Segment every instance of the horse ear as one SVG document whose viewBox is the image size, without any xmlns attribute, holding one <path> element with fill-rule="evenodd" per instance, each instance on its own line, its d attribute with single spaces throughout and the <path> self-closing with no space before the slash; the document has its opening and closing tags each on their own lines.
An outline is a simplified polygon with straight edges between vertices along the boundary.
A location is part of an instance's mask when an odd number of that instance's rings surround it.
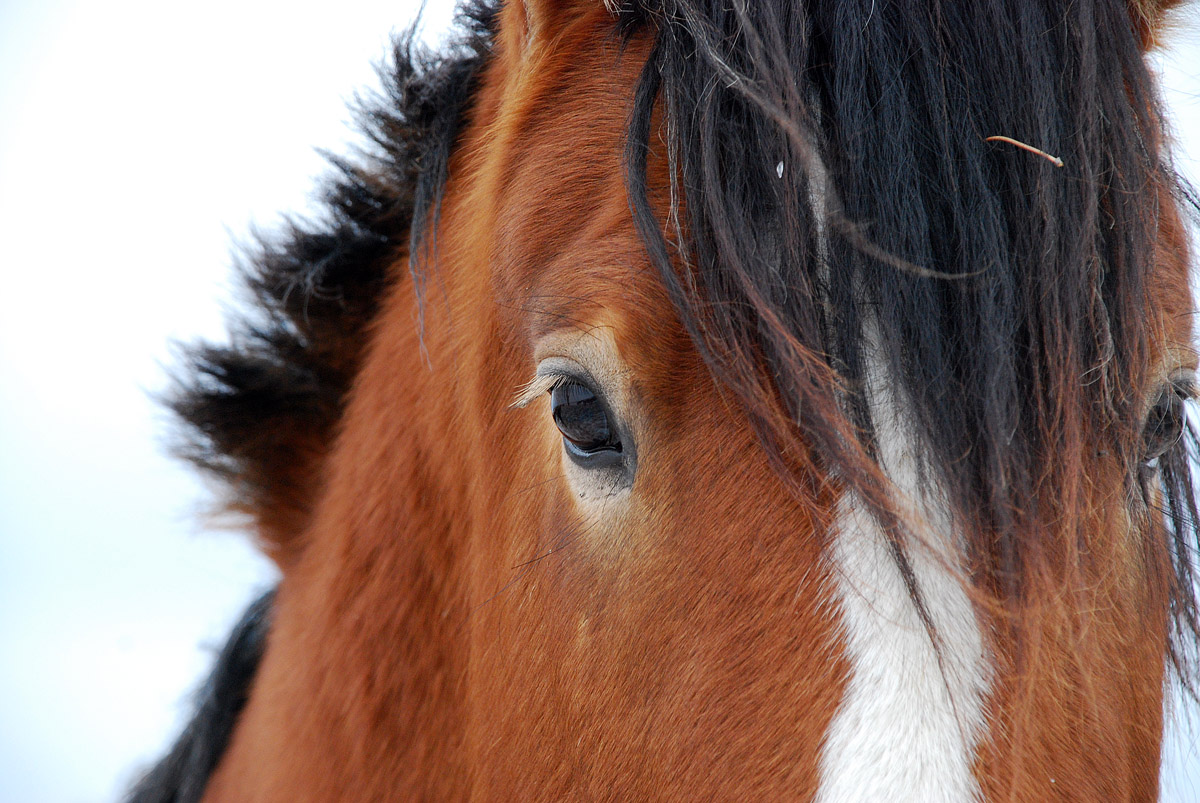
<svg viewBox="0 0 1200 803">
<path fill-rule="evenodd" d="M 1158 42 L 1159 36 L 1169 24 L 1169 11 L 1182 4 L 1182 0 L 1128 0 L 1129 9 L 1138 35 L 1144 50 L 1155 46 Z"/>
<path fill-rule="evenodd" d="M 521 44 L 523 49 L 535 43 L 550 39 L 566 24 L 584 14 L 603 8 L 608 14 L 615 14 L 620 0 L 520 0 L 506 4 L 506 11 L 517 17 L 515 28 L 521 32 Z"/>
</svg>

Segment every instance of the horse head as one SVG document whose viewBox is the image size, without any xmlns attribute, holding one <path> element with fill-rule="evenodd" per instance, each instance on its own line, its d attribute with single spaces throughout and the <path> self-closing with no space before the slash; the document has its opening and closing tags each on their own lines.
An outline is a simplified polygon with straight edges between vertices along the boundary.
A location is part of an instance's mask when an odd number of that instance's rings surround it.
<svg viewBox="0 0 1200 803">
<path fill-rule="evenodd" d="M 465 8 L 459 42 L 435 56 L 402 39 L 384 97 L 363 116 L 375 149 L 328 184 L 328 220 L 266 245 L 247 273 L 259 303 L 232 346 L 200 347 L 176 407 L 195 430 L 191 458 L 222 477 L 283 572 L 272 604 L 256 613 L 251 662 L 197 785 L 207 800 L 557 799 L 1072 800 L 1150 799 L 1156 796 L 1165 682 L 1195 648 L 1193 443 L 1183 410 L 1194 372 L 1185 229 L 1154 86 L 1143 60 L 1170 2 L 950 0 L 923 5 L 835 0 L 530 0 Z"/>
</svg>

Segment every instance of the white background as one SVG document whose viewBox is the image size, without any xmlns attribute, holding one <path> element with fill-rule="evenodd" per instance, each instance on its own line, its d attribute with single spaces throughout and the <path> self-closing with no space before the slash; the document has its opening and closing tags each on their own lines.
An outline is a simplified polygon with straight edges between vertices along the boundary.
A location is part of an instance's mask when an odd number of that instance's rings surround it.
<svg viewBox="0 0 1200 803">
<path fill-rule="evenodd" d="M 202 516 L 208 495 L 191 472 L 164 457 L 165 418 L 149 397 L 164 388 L 169 342 L 222 337 L 222 311 L 233 303 L 228 272 L 233 242 L 247 240 L 251 220 L 270 231 L 279 211 L 312 209 L 308 193 L 324 167 L 314 145 L 341 152 L 354 140 L 344 102 L 359 88 L 375 86 L 370 64 L 385 55 L 389 34 L 415 15 L 412 0 L 345 0 L 333 6 L 264 0 L 218 0 L 198 5 L 142 0 L 0 0 L 0 803 L 56 803 L 115 800 L 141 765 L 159 755 L 186 719 L 188 692 L 197 684 L 245 603 L 273 582 L 273 570 L 237 532 L 217 530 Z M 1163 61 L 1167 93 L 1193 180 L 1200 178 L 1200 28 L 1199 12 L 1181 24 Z M 1200 759 L 1177 739 L 1164 785 L 1167 800 L 1200 801 Z M 428 37 L 436 42 L 450 17 L 445 2 L 433 0 L 426 14 Z"/>
</svg>

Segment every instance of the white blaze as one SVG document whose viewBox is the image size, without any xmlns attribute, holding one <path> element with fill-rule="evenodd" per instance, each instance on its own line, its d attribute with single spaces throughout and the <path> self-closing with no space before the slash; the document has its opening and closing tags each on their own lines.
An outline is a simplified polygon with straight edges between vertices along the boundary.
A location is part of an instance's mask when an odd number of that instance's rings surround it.
<svg viewBox="0 0 1200 803">
<path fill-rule="evenodd" d="M 849 495 L 842 502 L 831 553 L 845 650 L 851 668 L 845 695 L 828 732 L 821 759 L 820 803 L 977 801 L 982 793 L 971 770 L 979 741 L 986 731 L 985 703 L 990 675 L 982 637 L 970 600 L 953 568 L 961 565 L 959 543 L 952 532 L 944 504 L 921 493 L 915 457 L 916 442 L 878 364 L 869 374 L 869 391 L 881 461 L 900 498 L 912 512 L 907 525 L 930 548 L 914 545 L 907 551 L 915 577 L 941 641 L 941 664 L 880 528 L 856 496 Z"/>
</svg>

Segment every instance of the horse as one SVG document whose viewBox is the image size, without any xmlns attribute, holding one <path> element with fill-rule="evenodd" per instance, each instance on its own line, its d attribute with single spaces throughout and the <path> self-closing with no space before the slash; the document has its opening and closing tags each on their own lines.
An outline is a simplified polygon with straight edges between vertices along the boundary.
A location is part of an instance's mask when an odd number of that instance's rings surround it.
<svg viewBox="0 0 1200 803">
<path fill-rule="evenodd" d="M 1192 473 L 1198 443 L 1185 409 L 1195 390 L 1185 217 L 1197 204 L 1175 173 L 1147 53 L 1167 26 L 1171 0 L 931 0 L 918 8 L 883 0 L 471 0 L 460 10 L 458 38 L 434 52 L 401 35 L 381 93 L 360 111 L 367 143 L 355 158 L 335 159 L 320 220 L 298 222 L 259 245 L 241 269 L 253 301 L 226 342 L 191 349 L 170 405 L 186 427 L 182 454 L 223 483 L 225 508 L 246 515 L 282 578 L 236 628 L 179 742 L 130 794 L 131 801 L 619 800 L 1020 801 L 1156 799 L 1166 689 L 1194 678 L 1198 625 L 1195 583 L 1198 519 Z"/>
</svg>

